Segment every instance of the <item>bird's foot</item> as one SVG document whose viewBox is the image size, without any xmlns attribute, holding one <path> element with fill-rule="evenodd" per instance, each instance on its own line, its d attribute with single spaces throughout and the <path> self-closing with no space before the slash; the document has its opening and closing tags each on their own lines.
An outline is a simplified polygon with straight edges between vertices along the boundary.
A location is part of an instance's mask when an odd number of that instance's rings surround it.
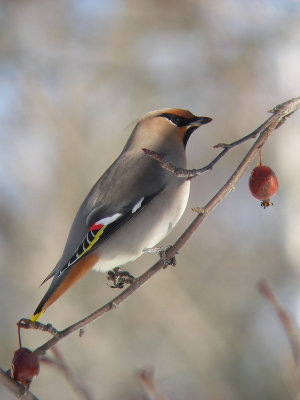
<svg viewBox="0 0 300 400">
<path fill-rule="evenodd" d="M 112 270 L 108 271 L 107 275 L 107 279 L 108 281 L 112 281 L 113 283 L 112 285 L 108 284 L 109 287 L 122 289 L 124 286 L 124 284 L 131 284 L 135 280 L 134 276 L 127 271 L 122 270 L 118 267 L 117 267 Z"/>
<path fill-rule="evenodd" d="M 143 252 L 152 253 L 158 253 L 162 262 L 163 262 L 163 267 L 164 269 L 168 267 L 169 265 L 176 266 L 176 260 L 175 256 L 174 256 L 170 258 L 167 255 L 168 250 L 173 246 L 169 245 L 168 246 L 162 247 L 156 247 L 144 249 Z"/>
</svg>

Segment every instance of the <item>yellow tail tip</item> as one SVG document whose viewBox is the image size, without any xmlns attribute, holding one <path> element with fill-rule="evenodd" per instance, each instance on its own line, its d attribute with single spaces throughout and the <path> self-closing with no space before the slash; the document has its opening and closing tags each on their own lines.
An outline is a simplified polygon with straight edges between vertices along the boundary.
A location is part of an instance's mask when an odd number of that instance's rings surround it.
<svg viewBox="0 0 300 400">
<path fill-rule="evenodd" d="M 35 322 L 39 321 L 39 320 L 43 314 L 45 310 L 43 310 L 40 312 L 32 315 L 30 319 L 31 321 Z"/>
</svg>

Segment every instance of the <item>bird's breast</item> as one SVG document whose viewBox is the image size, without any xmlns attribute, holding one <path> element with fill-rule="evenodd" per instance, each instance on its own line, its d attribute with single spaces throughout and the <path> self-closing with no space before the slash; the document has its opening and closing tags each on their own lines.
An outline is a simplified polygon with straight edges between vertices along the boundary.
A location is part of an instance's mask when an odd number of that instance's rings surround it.
<svg viewBox="0 0 300 400">
<path fill-rule="evenodd" d="M 134 260 L 140 256 L 145 248 L 149 248 L 154 246 L 167 236 L 177 223 L 181 217 L 186 207 L 188 200 L 191 182 L 176 178 L 144 208 L 139 212 L 108 239 L 97 249 L 101 256 L 99 262 L 94 269 L 104 272 L 127 263 Z"/>
</svg>

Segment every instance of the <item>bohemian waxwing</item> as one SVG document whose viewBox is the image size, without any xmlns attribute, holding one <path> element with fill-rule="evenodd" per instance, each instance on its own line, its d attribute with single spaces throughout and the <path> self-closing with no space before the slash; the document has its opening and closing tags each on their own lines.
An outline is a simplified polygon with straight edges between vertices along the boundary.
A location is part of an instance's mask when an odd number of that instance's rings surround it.
<svg viewBox="0 0 300 400">
<path fill-rule="evenodd" d="M 122 152 L 93 187 L 77 212 L 68 237 L 62 256 L 54 269 L 46 278 L 43 283 L 53 277 L 52 283 L 30 319 L 37 321 L 48 307 L 92 268 L 104 272 L 125 264 L 136 259 L 142 254 L 144 249 L 153 247 L 159 242 L 173 229 L 185 210 L 189 196 L 190 182 L 173 174 L 160 166 L 159 162 L 145 155 L 142 149 L 146 148 L 154 151 L 179 167 L 186 168 L 185 147 L 192 132 L 202 125 L 210 122 L 212 118 L 195 116 L 190 111 L 179 109 L 162 109 L 147 114 L 137 122 Z"/>
</svg>

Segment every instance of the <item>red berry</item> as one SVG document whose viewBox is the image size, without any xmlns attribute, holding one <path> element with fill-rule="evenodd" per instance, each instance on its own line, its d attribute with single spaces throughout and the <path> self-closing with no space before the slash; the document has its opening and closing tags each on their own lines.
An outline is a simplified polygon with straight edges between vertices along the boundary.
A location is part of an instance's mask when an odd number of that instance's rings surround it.
<svg viewBox="0 0 300 400">
<path fill-rule="evenodd" d="M 262 206 L 266 207 L 271 204 L 270 199 L 272 197 L 277 193 L 278 187 L 278 182 L 277 178 L 275 174 L 270 167 L 266 166 L 256 166 L 251 173 L 249 181 L 249 187 L 251 192 L 253 196 L 259 200 L 262 200 Z"/>
<path fill-rule="evenodd" d="M 11 366 L 13 378 L 21 383 L 26 386 L 29 386 L 33 378 L 38 375 L 40 367 L 39 366 L 39 360 L 37 356 L 30 350 L 26 348 L 22 347 L 15 351 Z"/>
</svg>

